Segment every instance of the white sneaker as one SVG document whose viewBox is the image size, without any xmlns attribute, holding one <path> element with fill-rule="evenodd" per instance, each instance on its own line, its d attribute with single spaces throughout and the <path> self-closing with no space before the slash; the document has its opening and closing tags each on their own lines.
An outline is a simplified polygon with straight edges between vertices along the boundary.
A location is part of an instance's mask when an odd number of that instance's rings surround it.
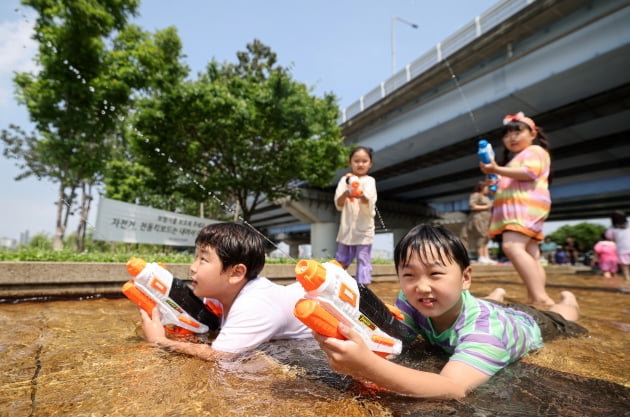
<svg viewBox="0 0 630 417">
<path fill-rule="evenodd" d="M 481 257 L 483 258 L 479 258 L 478 263 L 482 265 L 495 265 L 499 264 L 495 261 L 489 258 Z"/>
</svg>

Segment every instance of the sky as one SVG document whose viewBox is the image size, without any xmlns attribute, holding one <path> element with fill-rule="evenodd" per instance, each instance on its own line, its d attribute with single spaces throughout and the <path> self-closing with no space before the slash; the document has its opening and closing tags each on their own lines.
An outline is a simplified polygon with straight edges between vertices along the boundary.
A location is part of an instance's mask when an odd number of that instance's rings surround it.
<svg viewBox="0 0 630 417">
<path fill-rule="evenodd" d="M 246 50 L 246 45 L 257 38 L 277 54 L 279 64 L 290 69 L 294 79 L 313 88 L 313 94 L 319 96 L 331 92 L 337 96 L 340 108 L 347 107 L 391 76 L 394 60 L 397 71 L 418 58 L 496 4 L 498 0 L 274 0 L 270 1 L 240 0 L 221 1 L 211 0 L 141 0 L 139 15 L 131 21 L 150 32 L 175 26 L 182 41 L 185 60 L 193 76 L 202 71 L 213 58 L 220 62 L 236 62 L 236 52 Z M 33 61 L 38 45 L 30 39 L 35 16 L 32 9 L 21 5 L 18 0 L 3 0 L 0 9 L 0 130 L 7 129 L 11 122 L 30 132 L 34 129 L 26 109 L 15 100 L 12 78 L 15 72 L 36 72 L 37 68 Z M 13 179 L 21 172 L 13 162 L 0 154 L 0 190 L 2 197 L 0 208 L 0 237 L 18 239 L 21 232 L 53 234 L 55 225 L 57 185 L 51 182 L 30 178 L 19 181 Z M 71 218 L 67 233 L 75 231 L 77 216 Z M 95 223 L 96 207 L 94 203 L 90 219 L 91 225 Z"/>
</svg>

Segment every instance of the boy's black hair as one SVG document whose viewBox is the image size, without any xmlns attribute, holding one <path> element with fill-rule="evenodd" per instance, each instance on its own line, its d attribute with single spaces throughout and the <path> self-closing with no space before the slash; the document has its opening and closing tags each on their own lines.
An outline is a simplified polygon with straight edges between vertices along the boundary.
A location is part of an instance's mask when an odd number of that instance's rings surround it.
<svg viewBox="0 0 630 417">
<path fill-rule="evenodd" d="M 199 247 L 204 247 L 208 246 L 215 250 L 223 265 L 223 269 L 239 264 L 244 264 L 247 268 L 246 279 L 251 280 L 257 277 L 264 267 L 265 261 L 265 256 L 264 243 L 261 237 L 256 231 L 249 227 L 238 223 L 214 223 L 203 228 L 199 233 L 195 241 L 195 245 Z"/>
<path fill-rule="evenodd" d="M 421 224 L 412 228 L 397 244 L 394 251 L 394 257 L 396 272 L 400 268 L 408 265 L 410 259 L 413 254 L 417 254 L 421 260 L 426 260 L 430 254 L 437 258 L 441 263 L 446 264 L 453 262 L 457 263 L 460 267 L 462 271 L 470 265 L 470 260 L 466 249 L 460 239 L 451 231 L 441 226 L 433 226 L 425 224 Z"/>
</svg>

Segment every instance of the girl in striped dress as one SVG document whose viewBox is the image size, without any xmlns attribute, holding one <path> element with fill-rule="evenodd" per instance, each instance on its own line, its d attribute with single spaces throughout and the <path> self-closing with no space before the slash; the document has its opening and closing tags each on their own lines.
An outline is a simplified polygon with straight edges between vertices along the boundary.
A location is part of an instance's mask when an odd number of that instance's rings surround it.
<svg viewBox="0 0 630 417">
<path fill-rule="evenodd" d="M 499 165 L 492 159 L 489 165 L 480 163 L 481 171 L 486 174 L 495 174 L 499 177 L 494 202 L 492 218 L 489 233 L 490 239 L 502 235 L 502 249 L 524 282 L 528 293 L 527 303 L 545 308 L 551 307 L 554 303 L 545 290 L 546 274 L 539 260 L 540 255 L 539 242 L 543 240 L 543 225 L 550 212 L 551 201 L 548 186 L 550 167 L 549 142 L 544 134 L 531 118 L 526 117 L 520 112 L 514 115 L 509 115 L 504 118 L 503 139 L 505 160 L 512 159 L 503 166 Z"/>
</svg>

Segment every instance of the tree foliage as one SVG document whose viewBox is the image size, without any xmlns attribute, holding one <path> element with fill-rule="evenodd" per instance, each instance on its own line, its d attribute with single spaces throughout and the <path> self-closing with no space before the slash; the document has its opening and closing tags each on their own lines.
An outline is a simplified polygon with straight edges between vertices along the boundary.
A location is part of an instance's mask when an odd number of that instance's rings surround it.
<svg viewBox="0 0 630 417">
<path fill-rule="evenodd" d="M 213 197 L 238 204 L 246 221 L 263 200 L 298 195 L 296 185 L 303 182 L 316 186 L 329 185 L 336 170 L 344 165 L 346 154 L 337 120 L 338 109 L 334 95 L 328 93 L 322 98 L 314 97 L 307 86 L 293 80 L 289 71 L 276 64 L 276 53 L 256 39 L 247 46 L 247 51 L 237 53 L 237 64 L 211 62 L 197 80 L 183 82 L 145 98 L 139 103 L 134 148 L 137 159 L 153 173 L 150 177 L 146 177 L 151 187 L 159 188 L 164 194 L 179 193 L 186 198 L 202 203 Z"/>
<path fill-rule="evenodd" d="M 277 65 L 276 53 L 257 40 L 247 46 L 247 51 L 237 53 L 237 63 L 210 62 L 206 71 L 189 80 L 189 70 L 183 62 L 182 45 L 175 29 L 169 28 L 150 34 L 127 22 L 138 8 L 139 0 L 22 0 L 37 12 L 34 39 L 38 42 L 37 71 L 33 73 L 17 73 L 14 78 L 18 100 L 27 108 L 36 131 L 29 134 L 17 125 L 1 132 L 4 156 L 14 159 L 21 171 L 16 180 L 32 176 L 58 184 L 57 211 L 54 249 L 62 248 L 69 217 L 79 207 L 80 218 L 75 244 L 77 250 L 84 246 L 93 188 L 104 184 L 108 197 L 195 215 L 209 212 L 216 217 L 231 205 L 238 207 L 246 221 L 264 200 L 298 195 L 296 185 L 306 182 L 314 186 L 328 186 L 336 170 L 344 165 L 346 152 L 337 123 L 338 110 L 335 95 L 313 96 L 311 88 L 292 79 L 290 71 Z"/>
<path fill-rule="evenodd" d="M 567 237 L 573 237 L 578 248 L 583 251 L 587 251 L 592 249 L 596 242 L 602 240 L 602 234 L 606 231 L 606 227 L 601 225 L 585 222 L 574 225 L 566 225 L 561 227 L 548 236 L 559 245 L 565 245 L 565 241 Z"/>
<path fill-rule="evenodd" d="M 124 29 L 129 15 L 136 11 L 138 0 L 106 1 L 87 0 L 79 2 L 75 1 L 23 0 L 23 4 L 32 7 L 38 14 L 34 29 L 34 38 L 40 45 L 35 59 L 40 67 L 38 74 L 18 73 L 14 77 L 19 101 L 27 107 L 31 120 L 35 123 L 37 134 L 27 135 L 18 126 L 11 126 L 9 131 L 2 131 L 2 139 L 7 146 L 4 151 L 5 155 L 24 161 L 20 166 L 24 171 L 18 175 L 17 180 L 32 175 L 58 183 L 57 218 L 54 245 L 57 250 L 61 248 L 72 204 L 81 189 L 81 213 L 87 220 L 91 199 L 91 189 L 100 179 L 104 162 L 109 154 L 108 138 L 117 122 L 117 118 L 127 101 L 129 87 L 122 83 L 112 82 L 118 77 L 110 72 L 105 39 L 114 31 Z M 85 220 L 79 226 L 80 235 L 84 236 L 85 226 Z"/>
<path fill-rule="evenodd" d="M 2 132 L 1 139 L 5 144 L 4 155 L 17 161 L 23 171 L 17 176 L 17 180 L 32 176 L 58 183 L 57 213 L 54 248 L 61 249 L 68 221 L 78 197 L 80 218 L 76 242 L 77 249 L 81 249 L 84 242 L 93 188 L 102 182 L 109 161 L 121 156 L 124 145 L 117 148 L 117 141 L 122 137 L 119 132 L 136 91 L 146 87 L 148 82 L 157 83 L 174 75 L 167 71 L 185 72 L 179 64 L 163 65 L 162 57 L 177 60 L 181 45 L 173 29 L 156 35 L 157 41 L 137 27 L 128 24 L 128 18 L 136 13 L 140 0 L 23 0 L 23 4 L 32 7 L 37 13 L 34 38 L 40 45 L 35 59 L 39 66 L 38 73 L 17 73 L 14 79 L 19 102 L 25 105 L 36 128 L 36 133 L 27 134 L 16 125 Z"/>
</svg>

